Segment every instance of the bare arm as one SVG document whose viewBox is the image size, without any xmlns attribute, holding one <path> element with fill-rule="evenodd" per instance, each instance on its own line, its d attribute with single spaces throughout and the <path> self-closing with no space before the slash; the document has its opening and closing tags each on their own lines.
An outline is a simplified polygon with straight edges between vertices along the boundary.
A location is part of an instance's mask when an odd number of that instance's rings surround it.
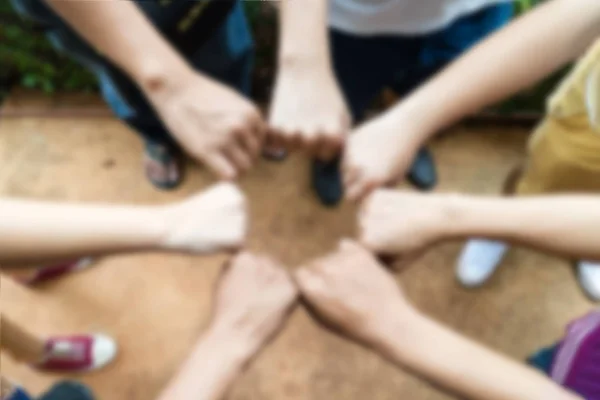
<svg viewBox="0 0 600 400">
<path fill-rule="evenodd" d="M 52 7 L 101 53 L 120 67 L 135 81 L 155 108 L 162 121 L 172 135 L 191 156 L 207 165 L 222 179 L 232 180 L 251 167 L 252 161 L 259 152 L 264 134 L 263 122 L 257 107 L 234 90 L 192 69 L 187 63 L 158 32 L 132 1 L 94 0 L 71 1 L 57 0 L 47 0 Z"/>
<path fill-rule="evenodd" d="M 86 255 L 93 255 L 150 249 L 158 246 L 164 231 L 163 221 L 158 208 L 146 207 L 88 206 L 47 203 L 18 200 L 0 200 L 0 265 L 14 266 L 23 263 L 65 259 Z"/>
<path fill-rule="evenodd" d="M 570 256 L 600 260 L 600 196 L 564 196 L 533 197 L 507 199 L 501 198 L 471 197 L 459 196 L 453 200 L 456 208 L 455 220 L 446 236 L 458 236 L 463 237 L 474 236 L 496 238 L 531 246 L 552 252 Z"/>
<path fill-rule="evenodd" d="M 374 252 L 392 255 L 406 255 L 427 247 L 441 240 L 469 237 L 484 237 L 509 241 L 531 246 L 551 252 L 574 257 L 600 260 L 600 196 L 570 196 L 564 195 L 518 198 L 503 198 L 461 195 L 429 195 L 389 190 L 378 190 L 366 202 L 360 217 L 361 241 Z"/>
<path fill-rule="evenodd" d="M 227 271 L 220 279 L 214 301 L 214 314 L 210 327 L 197 344 L 191 355 L 160 396 L 158 400 L 215 400 L 223 398 L 230 387 L 246 365 L 284 325 L 291 309 L 296 304 L 297 290 L 287 272 L 275 262 L 267 258 L 246 253 L 242 253 L 234 259 Z"/>
<path fill-rule="evenodd" d="M 3 268 L 49 261 L 59 261 L 84 256 L 151 250 L 174 251 L 205 253 L 242 246 L 246 232 L 246 208 L 244 195 L 232 184 L 221 184 L 184 201 L 162 206 L 124 206 L 64 204 L 22 200 L 0 200 L 0 264 Z"/>
<path fill-rule="evenodd" d="M 464 337 L 422 315 L 411 306 L 393 278 L 373 257 L 367 250 L 353 242 L 344 241 L 336 252 L 296 271 L 295 277 L 301 293 L 319 315 L 347 336 L 372 349 L 398 366 L 409 370 L 446 389 L 468 399 L 481 400 L 574 400 L 579 398 L 530 368 L 507 358 Z"/>
<path fill-rule="evenodd" d="M 78 1 L 46 0 L 53 9 L 62 17 L 98 51 L 119 66 L 143 88 L 149 90 L 156 86 L 169 84 L 192 74 L 189 66 L 152 25 L 134 3 L 130 1 L 93 0 Z"/>
<path fill-rule="evenodd" d="M 550 0 L 512 23 L 478 45 L 389 111 L 357 128 L 350 136 L 345 152 L 344 169 L 346 195 L 351 200 L 362 199 L 376 187 L 380 187 L 404 177 L 419 148 L 430 138 L 449 125 L 463 118 L 505 98 L 535 83 L 582 54 L 600 35 L 600 2 L 593 0 Z"/>
<path fill-rule="evenodd" d="M 383 356 L 399 366 L 404 367 L 451 391 L 469 399 L 502 400 L 533 400 L 537 399 L 562 400 L 574 400 L 580 397 L 562 388 L 540 373 L 524 365 L 485 347 L 449 329 L 411 308 L 402 315 L 389 315 L 391 323 L 380 335 L 376 347 Z"/>
<path fill-rule="evenodd" d="M 276 144 L 304 148 L 309 154 L 322 159 L 329 159 L 338 153 L 342 147 L 350 127 L 351 117 L 333 70 L 330 49 L 327 18 L 329 1 L 325 0 L 283 0 L 279 6 L 280 12 L 280 39 L 277 77 L 269 117 L 269 132 L 272 139 Z"/>
<path fill-rule="evenodd" d="M 406 110 L 410 115 L 425 116 L 428 118 L 418 118 L 419 140 L 423 140 L 460 119 L 508 97 L 536 83 L 569 62 L 584 54 L 585 50 L 600 36 L 600 2 L 593 0 L 553 0 L 539 6 L 489 38 L 461 57 L 436 77 L 423 86 L 391 112 L 400 115 Z"/>
</svg>

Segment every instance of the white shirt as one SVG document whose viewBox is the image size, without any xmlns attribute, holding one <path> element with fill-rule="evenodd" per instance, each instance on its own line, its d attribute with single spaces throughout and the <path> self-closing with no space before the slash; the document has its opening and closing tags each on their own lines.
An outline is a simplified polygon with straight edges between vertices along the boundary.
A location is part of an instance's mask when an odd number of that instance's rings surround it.
<svg viewBox="0 0 600 400">
<path fill-rule="evenodd" d="M 341 31 L 361 35 L 390 34 L 416 35 L 429 33 L 444 28 L 459 18 L 494 4 L 511 1 L 512 0 L 330 0 L 330 26 Z"/>
</svg>

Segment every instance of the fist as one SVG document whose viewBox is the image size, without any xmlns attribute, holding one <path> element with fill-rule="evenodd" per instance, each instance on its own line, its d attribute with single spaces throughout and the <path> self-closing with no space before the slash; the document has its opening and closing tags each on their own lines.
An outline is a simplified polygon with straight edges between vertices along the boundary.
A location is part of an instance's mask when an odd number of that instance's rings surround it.
<svg viewBox="0 0 600 400">
<path fill-rule="evenodd" d="M 194 73 L 176 87 L 150 92 L 149 96 L 166 126 L 188 154 L 205 164 L 222 179 L 234 179 L 251 167 L 253 160 L 260 151 L 265 134 L 265 130 L 262 118 L 256 106 L 228 87 Z"/>
<path fill-rule="evenodd" d="M 205 191 L 182 202 L 168 207 L 164 210 L 163 217 L 165 222 L 166 230 L 163 241 L 163 247 L 169 250 L 196 253 L 210 253 L 222 250 L 231 250 L 240 248 L 246 239 L 248 219 L 246 199 L 242 192 L 234 185 L 229 183 L 223 183 L 214 186 Z"/>
<path fill-rule="evenodd" d="M 452 223 L 447 218 L 451 215 L 446 209 L 449 205 L 450 199 L 440 195 L 431 195 L 392 190 L 378 190 L 366 199 L 359 214 L 359 237 L 362 244 L 375 253 L 390 256 L 407 256 L 420 251 L 440 240 L 444 229 Z"/>
<path fill-rule="evenodd" d="M 392 277 L 375 259 L 368 251 L 353 241 L 342 241 L 337 251 L 323 258 L 319 259 L 300 269 L 294 275 L 302 295 L 324 321 L 351 337 L 367 344 L 373 344 L 386 329 L 388 322 L 394 320 L 395 313 L 401 313 L 406 306 L 403 294 Z"/>
<path fill-rule="evenodd" d="M 402 126 L 388 114 L 366 123 L 354 131 L 350 136 L 347 143 L 342 166 L 345 191 L 347 198 L 353 201 L 361 200 L 374 190 L 380 187 L 393 184 L 405 176 L 411 164 L 417 153 L 421 140 L 413 139 L 413 135 L 407 126 Z"/>
<path fill-rule="evenodd" d="M 310 155 L 326 161 L 331 159 L 339 153 L 344 143 L 351 121 L 350 115 L 342 94 L 333 75 L 330 71 L 323 71 L 312 68 L 294 66 L 281 71 L 277 79 L 269 120 L 269 126 L 268 131 L 270 147 L 281 147 L 288 148 L 299 147 L 307 151 Z"/>
<path fill-rule="evenodd" d="M 212 328 L 220 332 L 225 332 L 229 335 L 233 334 L 240 343 L 246 344 L 251 352 L 258 351 L 283 325 L 297 298 L 297 290 L 289 274 L 276 262 L 269 258 L 245 252 L 234 258 L 228 268 L 226 268 L 219 282 L 214 303 L 215 305 Z"/>
</svg>

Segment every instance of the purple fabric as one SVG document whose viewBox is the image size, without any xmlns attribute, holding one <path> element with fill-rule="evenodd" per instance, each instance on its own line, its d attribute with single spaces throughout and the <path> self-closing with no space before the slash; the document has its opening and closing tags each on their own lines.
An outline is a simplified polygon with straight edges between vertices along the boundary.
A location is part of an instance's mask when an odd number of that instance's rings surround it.
<svg viewBox="0 0 600 400">
<path fill-rule="evenodd" d="M 567 329 L 567 333 L 556 354 L 551 372 L 552 379 L 563 386 L 568 388 L 581 395 L 587 400 L 600 400 L 600 312 L 595 311 L 570 324 Z"/>
</svg>

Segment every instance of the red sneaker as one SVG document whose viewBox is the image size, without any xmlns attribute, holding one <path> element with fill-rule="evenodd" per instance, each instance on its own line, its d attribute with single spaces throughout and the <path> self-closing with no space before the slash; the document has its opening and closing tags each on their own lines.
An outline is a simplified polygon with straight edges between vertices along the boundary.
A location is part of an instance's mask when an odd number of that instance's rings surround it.
<svg viewBox="0 0 600 400">
<path fill-rule="evenodd" d="M 67 274 L 85 269 L 91 266 L 93 262 L 93 258 L 80 258 L 82 259 L 66 261 L 60 264 L 51 266 L 38 268 L 33 275 L 23 278 L 17 278 L 18 282 L 24 285 L 31 286 L 59 278 Z"/>
<path fill-rule="evenodd" d="M 41 370 L 66 373 L 83 372 L 87 372 L 97 370 L 104 367 L 115 359 L 117 352 L 117 345 L 112 338 L 98 334 L 92 335 L 82 335 L 76 336 L 54 337 L 47 339 L 46 346 L 46 357 L 44 361 L 38 364 L 34 365 L 34 367 Z"/>
</svg>

